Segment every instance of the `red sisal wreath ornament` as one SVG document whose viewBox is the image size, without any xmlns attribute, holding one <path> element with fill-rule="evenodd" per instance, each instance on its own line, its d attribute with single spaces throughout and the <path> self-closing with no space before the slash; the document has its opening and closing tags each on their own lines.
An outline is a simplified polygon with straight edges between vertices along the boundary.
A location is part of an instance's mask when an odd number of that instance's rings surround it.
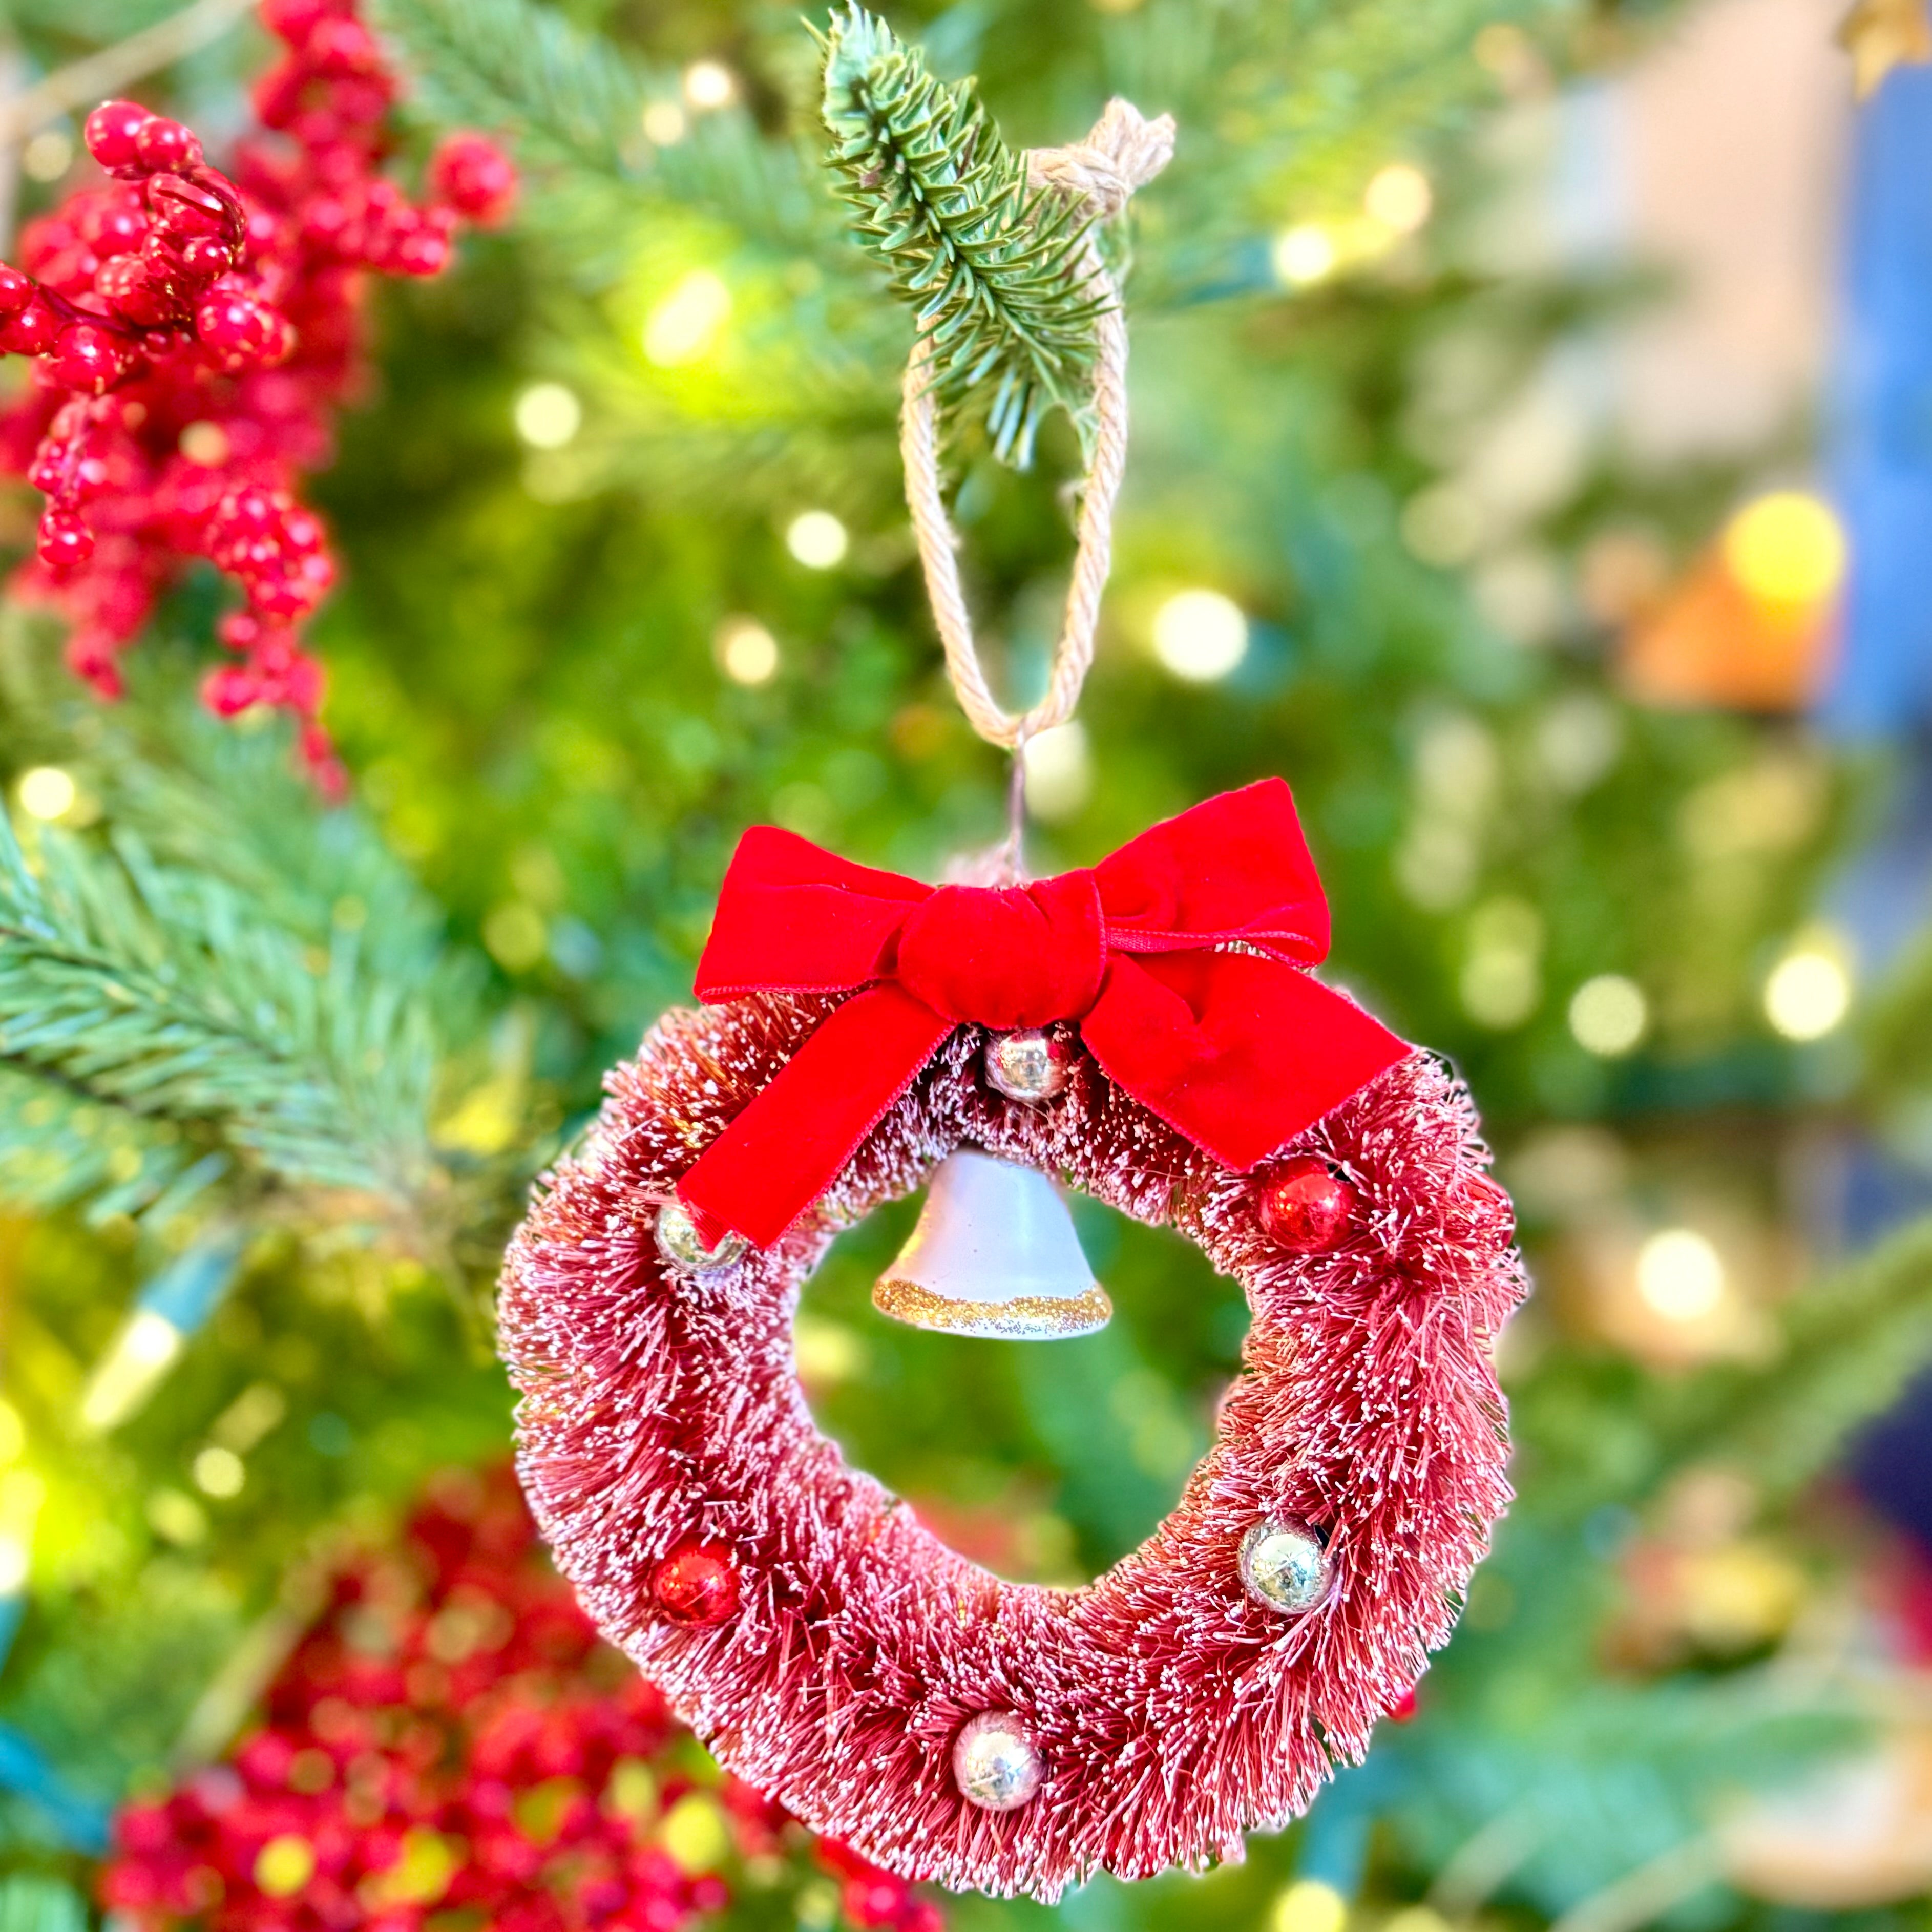
<svg viewBox="0 0 1932 1932">
<path fill-rule="evenodd" d="M 1525 1288 L 1508 1198 L 1494 1183 L 1461 1084 L 1309 971 L 1328 952 L 1328 910 L 1285 784 L 1273 779 L 1195 807 L 1089 869 L 1021 884 L 1017 822 L 1001 856 L 1005 884 L 930 886 L 846 862 L 782 831 L 748 832 L 729 870 L 696 985 L 708 1006 L 668 1015 L 622 1070 L 586 1146 L 550 1175 L 506 1262 L 499 1333 L 518 1388 L 521 1472 L 538 1521 L 585 1606 L 731 1771 L 818 1830 L 903 1877 L 1048 1899 L 1099 1868 L 1130 1878 L 1240 1856 L 1244 1832 L 1294 1816 L 1413 1688 L 1508 1498 L 1504 1412 L 1490 1343 Z M 921 1226 L 874 1297 L 886 1311 L 928 1327 L 1026 1338 L 1084 1333 L 1108 1316 L 1048 1177 L 1193 1242 L 1247 1294 L 1245 1364 L 1178 1507 L 1142 1548 L 1078 1590 L 1008 1584 L 956 1553 L 817 1430 L 794 1370 L 790 1328 L 800 1290 L 838 1232 L 932 1180 Z M 977 667 L 939 488 L 929 344 L 916 349 L 904 393 L 908 497 L 952 682 L 976 729 L 1012 749 L 1070 716 L 1091 649 L 1125 436 L 1125 336 L 1117 293 L 1089 239 L 1096 335 L 1094 440 L 1066 620 L 1047 698 L 1022 718 L 1000 711 Z M 1042 196 L 1078 190 L 1108 214 L 1164 160 L 1173 131 L 1117 102 L 1081 148 L 1029 159 Z"/>
<path fill-rule="evenodd" d="M 931 888 L 848 865 L 783 832 L 749 834 L 728 877 L 698 986 L 726 1004 L 667 1016 L 623 1070 L 585 1150 L 559 1168 L 509 1253 L 500 1334 L 520 1391 L 521 1472 L 540 1522 L 595 1621 L 644 1668 L 726 1766 L 819 1830 L 904 1876 L 1048 1898 L 1098 1868 L 1130 1878 L 1240 1856 L 1242 1832 L 1295 1816 L 1420 1675 L 1505 1502 L 1504 1413 L 1488 1345 L 1524 1288 L 1507 1198 L 1491 1179 L 1461 1085 L 1303 970 L 1325 950 L 1326 912 L 1283 785 L 1272 781 L 1160 826 L 1096 868 L 1023 888 Z M 1078 1591 L 1008 1584 L 953 1553 L 817 1430 L 794 1368 L 790 1328 L 800 1289 L 837 1232 L 916 1187 L 962 1147 L 1050 1174 L 1146 1223 L 1172 1226 L 1244 1287 L 1252 1316 L 1243 1369 L 1178 1508 L 1140 1550 Z M 1034 1028 L 1058 1050 L 1038 1098 L 1012 1097 L 1009 1042 Z"/>
</svg>

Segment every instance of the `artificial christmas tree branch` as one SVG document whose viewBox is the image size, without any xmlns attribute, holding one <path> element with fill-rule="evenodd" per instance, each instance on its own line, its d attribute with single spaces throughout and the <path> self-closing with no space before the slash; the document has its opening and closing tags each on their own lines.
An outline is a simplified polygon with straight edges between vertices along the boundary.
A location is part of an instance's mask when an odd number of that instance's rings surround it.
<svg viewBox="0 0 1932 1932">
<path fill-rule="evenodd" d="M 404 1208 L 428 1178 L 427 1118 L 436 1063 L 429 1014 L 411 990 L 386 983 L 369 971 L 351 934 L 326 952 L 260 919 L 245 896 L 214 879 L 161 868 L 130 836 L 120 836 L 111 856 L 55 831 L 43 835 L 38 877 L 9 831 L 0 827 L 0 1060 L 70 1095 L 202 1133 L 249 1155 L 280 1181 L 349 1190 Z"/>
<path fill-rule="evenodd" d="M 915 307 L 917 328 L 930 346 L 926 376 L 942 403 L 955 408 L 974 392 L 988 392 L 988 421 L 997 453 L 1023 465 L 1044 412 L 1057 404 L 1085 424 L 1096 318 L 1102 309 L 1087 269 L 1086 236 L 1094 215 L 1085 200 L 1032 184 L 1024 159 L 1006 146 L 969 82 L 947 86 L 877 17 L 855 4 L 834 17 L 825 45 L 823 116 L 835 143 L 829 160 L 857 218 L 854 232 L 891 277 L 893 291 Z"/>
</svg>

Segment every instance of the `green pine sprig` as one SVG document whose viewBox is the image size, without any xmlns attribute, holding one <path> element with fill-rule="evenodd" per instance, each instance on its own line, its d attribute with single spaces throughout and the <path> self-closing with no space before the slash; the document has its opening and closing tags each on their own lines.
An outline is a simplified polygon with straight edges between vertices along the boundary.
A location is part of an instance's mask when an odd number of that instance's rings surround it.
<svg viewBox="0 0 1932 1932">
<path fill-rule="evenodd" d="M 1096 302 L 1081 272 L 1088 215 L 1062 196 L 1030 187 L 1023 159 L 1006 145 L 969 82 L 947 86 L 877 16 L 855 4 L 835 14 L 824 43 L 823 116 L 833 141 L 830 158 L 861 242 L 888 272 L 894 291 L 914 306 L 916 328 L 932 342 L 934 387 L 942 405 L 952 410 L 983 394 L 993 446 L 1002 459 L 1024 466 L 1044 413 L 1058 404 L 1085 430 Z"/>
<path fill-rule="evenodd" d="M 414 990 L 369 968 L 358 932 L 340 932 L 322 946 L 261 916 L 250 895 L 218 878 L 160 866 L 139 840 L 123 830 L 106 850 L 52 830 L 43 834 L 31 866 L 10 828 L 0 820 L 0 1066 L 32 1081 L 58 1101 L 181 1136 L 175 1159 L 158 1158 L 152 1178 L 164 1186 L 211 1154 L 236 1156 L 271 1179 L 297 1187 L 346 1189 L 406 1213 L 433 1184 L 428 1126 L 438 1057 L 426 1002 Z M 126 1134 L 125 1178 L 145 1149 Z"/>
</svg>

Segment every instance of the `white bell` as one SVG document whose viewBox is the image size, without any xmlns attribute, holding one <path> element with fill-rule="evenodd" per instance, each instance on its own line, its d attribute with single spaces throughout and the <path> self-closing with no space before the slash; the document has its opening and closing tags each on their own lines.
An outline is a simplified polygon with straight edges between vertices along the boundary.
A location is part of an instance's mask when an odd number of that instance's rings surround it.
<svg viewBox="0 0 1932 1932">
<path fill-rule="evenodd" d="M 1066 1208 L 1052 1180 L 1038 1171 L 962 1148 L 949 1155 L 936 1169 L 916 1226 L 894 1263 L 876 1283 L 872 1299 L 880 1312 L 913 1326 L 980 1337 L 1039 1340 L 1088 1334 L 1105 1325 L 1113 1311 L 1086 1261 Z"/>
</svg>

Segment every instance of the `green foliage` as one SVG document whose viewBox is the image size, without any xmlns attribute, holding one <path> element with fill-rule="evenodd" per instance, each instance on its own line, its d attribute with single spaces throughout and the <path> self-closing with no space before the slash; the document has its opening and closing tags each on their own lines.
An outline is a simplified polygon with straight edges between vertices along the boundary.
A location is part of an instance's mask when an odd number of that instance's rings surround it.
<svg viewBox="0 0 1932 1932">
<path fill-rule="evenodd" d="M 1084 422 L 1081 384 L 1092 358 L 1092 323 L 1099 307 L 1082 272 L 1089 218 L 1060 195 L 1030 187 L 1024 160 L 1006 146 L 970 82 L 946 86 L 879 19 L 855 4 L 833 17 L 825 46 L 823 117 L 833 141 L 830 157 L 861 241 L 888 272 L 894 292 L 914 306 L 916 329 L 932 342 L 932 379 L 942 401 L 956 406 L 982 386 L 990 392 L 987 420 L 996 454 L 1024 465 L 1043 411 L 1056 403 Z"/>
<path fill-rule="evenodd" d="M 217 876 L 163 866 L 132 832 L 117 832 L 104 851 L 54 829 L 40 833 L 31 864 L 9 830 L 0 826 L 0 1060 L 79 1098 L 187 1130 L 207 1145 L 242 1151 L 283 1184 L 350 1189 L 404 1210 L 415 1198 L 428 1172 L 428 1114 L 435 1065 L 434 1030 L 419 988 L 385 982 L 370 971 L 358 921 L 342 921 L 323 948 L 266 919 L 250 896 Z"/>
<path fill-rule="evenodd" d="M 72 1888 L 55 1880 L 20 1874 L 0 1880 L 0 1932 L 85 1932 L 87 1920 L 84 1904 Z"/>
<path fill-rule="evenodd" d="M 526 160 L 564 164 L 592 172 L 623 174 L 635 166 L 640 156 L 640 111 L 646 94 L 640 73 L 604 38 L 580 31 L 560 9 L 520 0 L 380 0 L 373 12 L 377 25 L 401 50 L 419 81 L 423 112 L 445 122 L 493 128 L 514 123 Z"/>
</svg>

